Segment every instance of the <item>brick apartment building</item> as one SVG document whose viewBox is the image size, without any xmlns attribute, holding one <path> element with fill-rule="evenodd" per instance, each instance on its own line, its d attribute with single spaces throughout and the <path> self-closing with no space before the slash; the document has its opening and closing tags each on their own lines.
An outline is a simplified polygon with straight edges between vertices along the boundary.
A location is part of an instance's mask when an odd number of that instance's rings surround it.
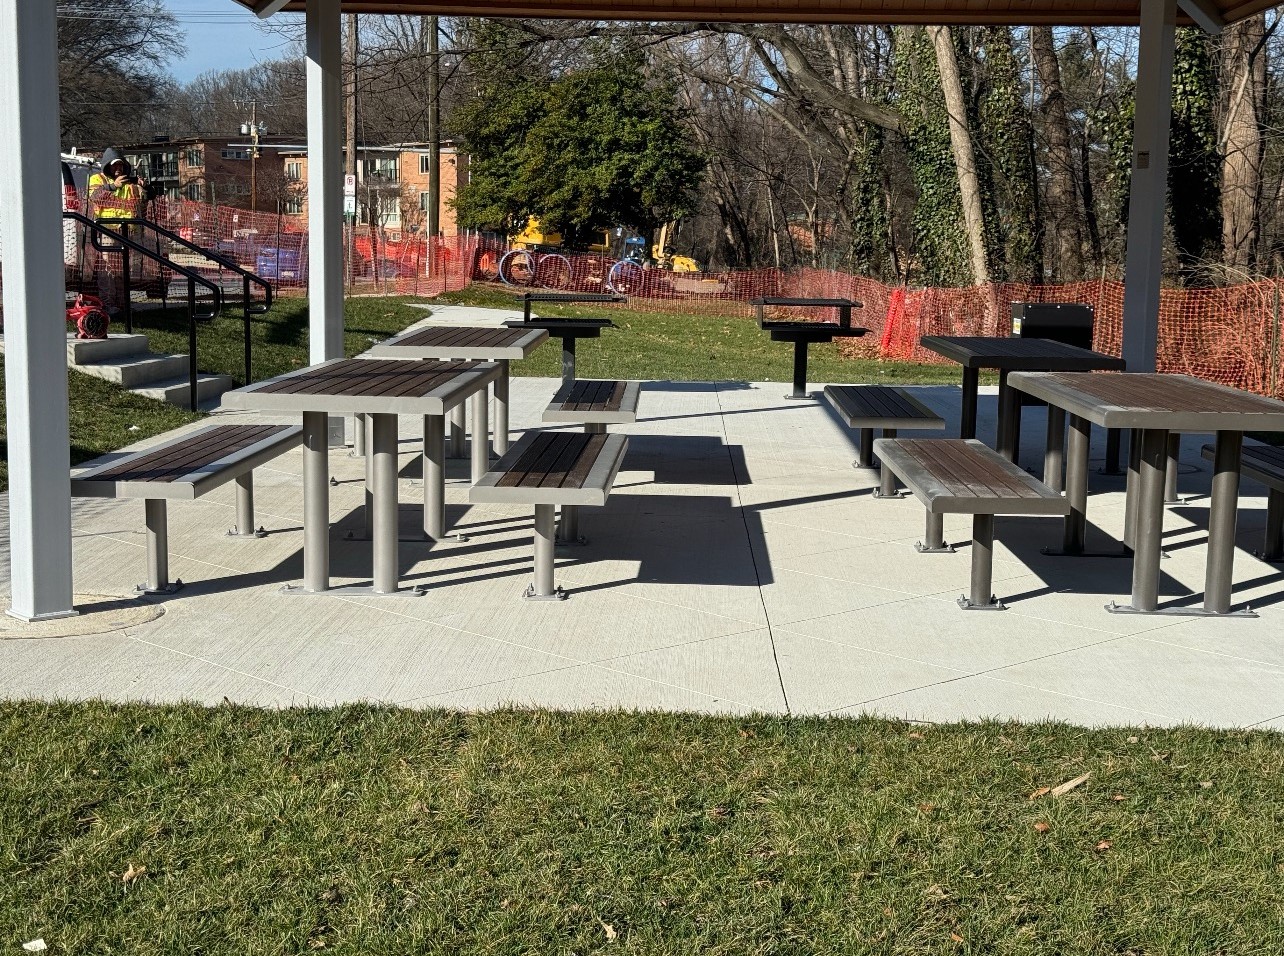
<svg viewBox="0 0 1284 956">
<path fill-rule="evenodd" d="M 261 138 L 257 161 L 252 156 L 252 146 L 244 136 L 162 139 L 123 147 L 121 151 L 136 169 L 166 197 L 267 212 L 278 212 L 296 219 L 301 228 L 306 226 L 307 206 L 306 194 L 307 160 L 306 146 L 297 140 Z M 379 223 L 389 234 L 418 233 L 425 228 L 429 196 L 428 185 L 431 153 L 426 144 L 414 143 L 359 148 L 357 168 L 357 214 L 359 223 Z M 442 234 L 450 237 L 457 233 L 454 211 L 450 204 L 460 186 L 467 182 L 467 156 L 457 152 L 452 144 L 443 144 L 440 159 L 439 221 Z"/>
<path fill-rule="evenodd" d="M 381 225 L 392 236 L 421 233 L 426 227 L 427 211 L 430 198 L 429 179 L 431 152 L 425 143 L 410 143 L 376 147 L 359 147 L 356 167 L 357 183 L 357 218 L 360 223 Z M 458 232 L 455 212 L 451 204 L 458 189 L 468 181 L 468 156 L 457 152 L 453 144 L 443 143 L 440 155 L 440 196 L 438 200 L 439 225 L 442 236 L 455 236 Z M 307 155 L 305 149 L 299 148 L 293 151 L 283 150 L 280 154 L 285 182 L 302 184 L 307 178 Z M 299 189 L 282 211 L 299 218 L 300 226 L 304 225 L 307 213 L 306 193 Z"/>
</svg>

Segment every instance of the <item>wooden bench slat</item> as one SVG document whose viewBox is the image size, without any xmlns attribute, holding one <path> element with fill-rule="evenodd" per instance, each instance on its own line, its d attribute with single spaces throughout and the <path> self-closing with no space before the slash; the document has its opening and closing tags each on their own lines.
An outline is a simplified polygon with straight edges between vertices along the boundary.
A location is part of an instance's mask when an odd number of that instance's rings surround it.
<svg viewBox="0 0 1284 956">
<path fill-rule="evenodd" d="M 824 395 L 831 405 L 851 428 L 890 428 L 923 429 L 944 427 L 944 419 L 904 389 L 893 386 L 870 385 L 840 386 L 825 386 Z"/>
<path fill-rule="evenodd" d="M 635 422 L 640 389 L 640 383 L 628 380 L 576 380 L 569 385 L 560 388 L 544 411 L 543 420 L 547 422 L 569 422 L 615 424 Z"/>
<path fill-rule="evenodd" d="M 1284 490 L 1284 447 L 1256 445 L 1243 445 L 1241 455 L 1241 470 L 1244 475 L 1277 490 Z M 1210 461 L 1215 460 L 1215 444 L 1204 444 L 1201 449 L 1202 457 Z"/>
<path fill-rule="evenodd" d="M 878 439 L 874 446 L 875 455 L 934 513 L 997 514 L 1039 514 L 1064 515 L 1070 510 L 1067 499 L 975 439 Z"/>
<path fill-rule="evenodd" d="M 564 486 L 571 471 L 584 448 L 588 436 L 581 433 L 572 433 L 568 442 L 564 444 L 561 453 L 542 475 L 531 475 L 525 484 L 546 487 L 560 488 Z"/>
<path fill-rule="evenodd" d="M 550 441 L 536 441 L 527 446 L 517 460 L 507 467 L 505 476 L 498 484 L 507 487 L 515 487 L 520 485 L 527 474 L 539 469 L 541 460 L 550 455 L 555 456 L 560 453 L 561 444 L 569 440 L 571 433 L 551 433 Z"/>
<path fill-rule="evenodd" d="M 469 501 L 486 502 L 600 506 L 606 501 L 627 449 L 627 440 L 624 436 L 601 433 L 538 432 L 525 435 L 469 492 Z"/>
<path fill-rule="evenodd" d="M 94 480 L 171 481 L 206 464 L 216 461 L 238 448 L 247 447 L 273 434 L 288 431 L 291 425 L 239 425 L 235 426 L 219 426 L 196 433 L 189 440 L 169 445 L 151 452 L 143 451 L 103 471 L 94 473 Z"/>
</svg>

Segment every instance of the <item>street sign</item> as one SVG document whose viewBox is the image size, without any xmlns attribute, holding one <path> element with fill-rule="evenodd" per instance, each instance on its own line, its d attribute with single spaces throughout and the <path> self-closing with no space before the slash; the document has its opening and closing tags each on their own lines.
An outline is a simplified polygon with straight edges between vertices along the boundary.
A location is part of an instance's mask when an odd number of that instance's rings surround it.
<svg viewBox="0 0 1284 956">
<path fill-rule="evenodd" d="M 356 196 L 356 175 L 345 175 L 344 180 L 344 195 L 350 197 Z"/>
<path fill-rule="evenodd" d="M 356 211 L 356 196 L 351 194 L 344 197 L 344 215 L 355 215 Z"/>
</svg>

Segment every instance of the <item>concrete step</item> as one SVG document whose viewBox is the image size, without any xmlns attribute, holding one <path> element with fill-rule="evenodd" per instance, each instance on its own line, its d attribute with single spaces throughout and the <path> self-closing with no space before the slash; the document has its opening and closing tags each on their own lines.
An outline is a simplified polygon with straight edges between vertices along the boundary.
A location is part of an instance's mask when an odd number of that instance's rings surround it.
<svg viewBox="0 0 1284 956">
<path fill-rule="evenodd" d="M 188 355 L 161 355 L 146 353 L 142 355 L 128 356 L 112 360 L 76 365 L 77 370 L 112 382 L 132 390 L 145 386 L 156 385 L 188 374 Z"/>
<path fill-rule="evenodd" d="M 75 365 L 108 361 L 129 356 L 139 356 L 148 353 L 148 340 L 146 335 L 137 334 L 111 333 L 107 339 L 76 339 L 73 334 L 68 334 L 67 343 L 68 362 Z"/>
<path fill-rule="evenodd" d="M 141 387 L 131 389 L 134 393 L 185 408 L 189 408 L 190 384 L 185 370 L 183 376 Z M 229 375 L 203 373 L 198 376 L 197 387 L 198 405 L 203 407 L 215 403 L 223 393 L 235 387 L 235 380 Z"/>
</svg>

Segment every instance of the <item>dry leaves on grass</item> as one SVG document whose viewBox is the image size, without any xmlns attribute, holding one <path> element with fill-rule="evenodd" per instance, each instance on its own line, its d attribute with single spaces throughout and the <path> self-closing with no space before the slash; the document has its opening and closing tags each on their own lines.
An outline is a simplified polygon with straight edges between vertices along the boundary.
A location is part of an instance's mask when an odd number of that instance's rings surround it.
<svg viewBox="0 0 1284 956">
<path fill-rule="evenodd" d="M 1084 784 L 1092 776 L 1090 771 L 1054 787 L 1044 786 L 1037 789 L 1028 796 L 1031 801 L 1049 795 L 1054 797 L 1061 796 Z"/>
<path fill-rule="evenodd" d="M 1113 845 L 1112 841 L 1108 840 L 1100 840 L 1096 846 L 1096 851 L 1103 852 L 1111 849 Z"/>
<path fill-rule="evenodd" d="M 616 940 L 619 935 L 612 925 L 601 921 L 600 925 L 602 926 L 606 939 L 612 942 Z"/>
<path fill-rule="evenodd" d="M 128 885 L 140 878 L 147 873 L 147 867 L 144 865 L 136 865 L 131 862 L 121 877 L 123 884 Z"/>
<path fill-rule="evenodd" d="M 1051 825 L 1043 821 L 1039 821 L 1033 824 L 1033 828 L 1038 832 L 1042 834 L 1051 831 Z"/>
</svg>

